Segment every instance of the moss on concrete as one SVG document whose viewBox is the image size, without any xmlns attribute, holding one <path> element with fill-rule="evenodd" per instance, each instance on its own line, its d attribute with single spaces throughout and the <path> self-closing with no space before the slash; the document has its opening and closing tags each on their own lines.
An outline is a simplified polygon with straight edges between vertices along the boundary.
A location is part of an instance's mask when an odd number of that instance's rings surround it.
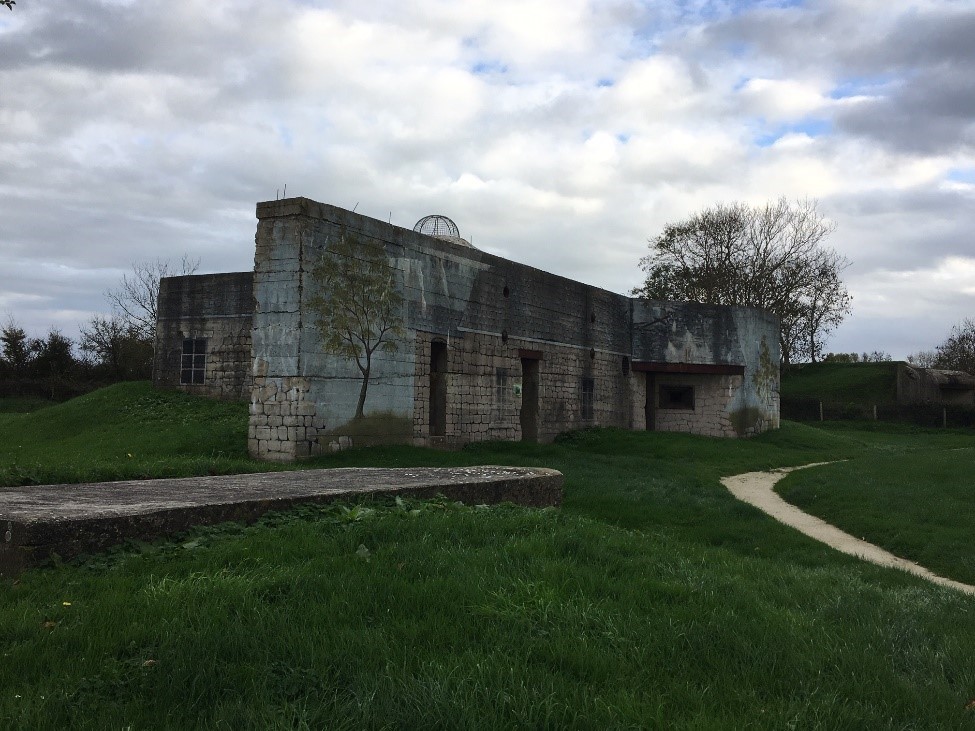
<svg viewBox="0 0 975 731">
<path fill-rule="evenodd" d="M 331 443 L 346 438 L 350 441 L 340 441 L 342 447 L 353 446 L 369 446 L 410 442 L 412 435 L 412 422 L 409 418 L 390 412 L 377 412 L 353 419 L 346 423 L 327 432 L 319 437 L 319 442 L 327 449 Z"/>
</svg>

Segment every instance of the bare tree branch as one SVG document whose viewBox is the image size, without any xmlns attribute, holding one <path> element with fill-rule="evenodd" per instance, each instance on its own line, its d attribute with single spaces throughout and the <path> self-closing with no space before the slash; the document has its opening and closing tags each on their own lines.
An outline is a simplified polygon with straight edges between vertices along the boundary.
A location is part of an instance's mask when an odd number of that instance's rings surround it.
<svg viewBox="0 0 975 731">
<path fill-rule="evenodd" d="M 123 276 L 118 288 L 106 291 L 105 295 L 114 309 L 139 338 L 153 342 L 157 317 L 157 304 L 159 289 L 159 280 L 164 277 L 188 275 L 193 273 L 199 268 L 200 259 L 191 260 L 185 253 L 178 263 L 164 259 L 132 264 L 132 272 Z"/>
<path fill-rule="evenodd" d="M 849 314 L 851 298 L 839 276 L 848 265 L 847 259 L 822 245 L 834 228 L 811 201 L 790 202 L 783 198 L 760 207 L 751 207 L 743 203 L 720 204 L 704 210 L 686 220 L 665 226 L 663 233 L 650 241 L 651 253 L 639 262 L 646 274 L 646 281 L 632 293 L 650 299 L 698 301 L 703 303 L 754 306 L 771 310 L 782 322 L 781 346 L 784 364 L 800 358 L 819 359 L 827 336 Z"/>
</svg>

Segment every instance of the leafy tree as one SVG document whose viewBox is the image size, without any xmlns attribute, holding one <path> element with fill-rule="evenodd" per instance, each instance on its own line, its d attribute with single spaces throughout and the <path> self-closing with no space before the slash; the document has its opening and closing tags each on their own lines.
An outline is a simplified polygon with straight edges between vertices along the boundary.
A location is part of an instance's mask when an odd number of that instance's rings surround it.
<svg viewBox="0 0 975 731">
<path fill-rule="evenodd" d="M 153 343 L 140 336 L 139 331 L 117 313 L 108 316 L 96 315 L 81 329 L 80 349 L 86 355 L 113 380 L 128 380 L 149 378 L 151 374 L 153 350 Z"/>
<path fill-rule="evenodd" d="M 29 365 L 29 373 L 35 378 L 46 381 L 51 392 L 51 398 L 56 399 L 62 386 L 76 371 L 78 362 L 73 353 L 73 341 L 56 329 L 51 329 L 45 339 L 37 339 L 33 341 L 31 349 L 33 356 Z"/>
<path fill-rule="evenodd" d="M 404 300 L 394 284 L 394 273 L 382 243 L 344 231 L 324 253 L 312 272 L 312 277 L 321 292 L 310 300 L 311 311 L 317 318 L 316 325 L 325 351 L 353 360 L 363 376 L 355 414 L 356 419 L 362 419 L 375 351 L 394 352 L 398 348 L 395 338 L 404 336 L 401 312 Z"/>
<path fill-rule="evenodd" d="M 105 293 L 114 310 L 137 337 L 150 343 L 154 343 L 160 277 L 191 275 L 199 268 L 199 260 L 191 260 L 185 254 L 178 264 L 162 259 L 132 264 L 132 273 L 124 275 L 118 288 Z"/>
<path fill-rule="evenodd" d="M 718 204 L 681 221 L 666 225 L 662 233 L 650 241 L 651 253 L 639 262 L 646 275 L 645 283 L 632 292 L 647 299 L 691 301 L 714 304 L 755 306 L 769 310 L 779 316 L 782 326 L 780 341 L 784 366 L 806 357 L 814 362 L 820 358 L 827 337 L 850 312 L 851 297 L 839 276 L 850 262 L 822 244 L 835 227 L 818 212 L 815 202 L 788 203 L 784 198 L 757 208 L 742 203 Z"/>
<path fill-rule="evenodd" d="M 29 340 L 25 331 L 17 325 L 11 317 L 0 331 L 0 344 L 2 344 L 2 353 L 5 369 L 11 376 L 22 378 L 28 376 L 28 366 L 33 356 L 32 349 L 33 343 Z"/>
<path fill-rule="evenodd" d="M 975 375 L 975 320 L 966 318 L 962 323 L 954 326 L 946 340 L 936 347 L 933 367 L 939 369 L 964 371 Z"/>
</svg>

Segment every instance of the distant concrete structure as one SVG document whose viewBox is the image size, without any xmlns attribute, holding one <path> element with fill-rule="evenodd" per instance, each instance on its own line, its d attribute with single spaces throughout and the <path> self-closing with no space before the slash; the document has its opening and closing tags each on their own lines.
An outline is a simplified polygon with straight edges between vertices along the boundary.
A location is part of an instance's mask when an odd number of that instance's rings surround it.
<svg viewBox="0 0 975 731">
<path fill-rule="evenodd" d="M 549 441 L 560 432 L 597 425 L 726 436 L 748 436 L 779 426 L 779 322 L 773 314 L 753 308 L 641 300 L 615 294 L 479 251 L 461 238 L 455 224 L 430 236 L 302 197 L 258 204 L 253 300 L 248 305 L 243 274 L 170 278 L 161 284 L 155 383 L 223 398 L 250 388 L 249 450 L 254 457 L 286 461 L 320 452 L 382 441 L 451 445 L 491 439 Z M 324 347 L 314 303 L 333 302 L 314 273 L 324 257 L 358 258 L 337 245 L 346 235 L 362 242 L 362 251 L 379 249 L 398 308 L 396 344 L 373 355 L 363 418 L 355 415 L 364 374 L 352 358 Z M 252 324 L 247 376 L 237 367 L 248 317 Z M 439 215 L 420 225 L 445 226 Z M 227 297 L 216 291 L 225 285 L 234 289 Z"/>
<path fill-rule="evenodd" d="M 920 368 L 902 362 L 897 364 L 896 398 L 899 405 L 932 404 L 946 406 L 975 406 L 975 376 L 962 371 L 943 370 Z"/>
<path fill-rule="evenodd" d="M 167 277 L 161 279 L 157 307 L 157 321 L 153 368 L 154 385 L 163 388 L 180 388 L 189 392 L 227 400 L 249 399 L 253 379 L 251 375 L 251 343 L 254 309 L 253 272 Z"/>
</svg>

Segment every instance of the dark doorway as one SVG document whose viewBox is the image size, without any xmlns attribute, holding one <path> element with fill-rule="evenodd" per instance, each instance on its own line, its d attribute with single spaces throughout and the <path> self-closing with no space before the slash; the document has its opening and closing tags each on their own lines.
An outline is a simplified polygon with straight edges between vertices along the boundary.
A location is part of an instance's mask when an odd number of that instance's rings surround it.
<svg viewBox="0 0 975 731">
<path fill-rule="evenodd" d="M 651 374 L 647 372 L 646 377 L 645 425 L 646 430 L 652 431 L 655 430 L 656 398 L 656 382 L 655 377 Z"/>
<path fill-rule="evenodd" d="M 430 360 L 429 405 L 430 420 L 429 425 L 429 437 L 442 437 L 446 435 L 447 379 L 447 346 L 445 342 L 435 341 L 431 343 Z"/>
<path fill-rule="evenodd" d="M 522 401 L 520 413 L 520 421 L 523 442 L 538 442 L 539 401 L 539 360 L 522 357 Z"/>
</svg>

